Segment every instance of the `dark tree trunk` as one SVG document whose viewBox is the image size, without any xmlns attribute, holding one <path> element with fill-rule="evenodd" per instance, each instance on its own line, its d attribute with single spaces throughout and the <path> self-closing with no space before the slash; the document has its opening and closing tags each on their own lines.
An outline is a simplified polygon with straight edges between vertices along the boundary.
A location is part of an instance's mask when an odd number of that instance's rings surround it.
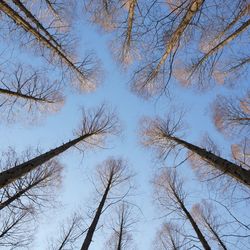
<svg viewBox="0 0 250 250">
<path fill-rule="evenodd" d="M 95 231 L 100 217 L 102 212 L 102 210 L 106 201 L 107 197 L 108 194 L 111 186 L 113 175 L 112 177 L 112 172 L 111 175 L 104 193 L 98 207 L 93 220 L 87 232 L 87 234 L 81 248 L 81 250 L 88 250 L 88 249 L 90 245 Z"/>
<path fill-rule="evenodd" d="M 75 145 L 81 141 L 91 136 L 91 134 L 85 134 L 58 147 L 49 151 L 30 160 L 14 167 L 4 171 L 0 173 L 0 188 L 1 188 L 9 184 L 19 178 L 23 176 L 29 172 L 33 170 L 39 166 L 50 160 L 56 156 L 62 153 L 68 149 Z"/>
<path fill-rule="evenodd" d="M 180 139 L 176 137 L 168 137 L 168 139 L 174 141 L 178 144 L 183 146 L 200 156 L 203 160 L 207 162 L 220 171 L 225 174 L 229 175 L 238 181 L 249 187 L 250 187 L 250 171 L 247 170 L 238 165 L 231 162 L 216 155 L 197 146 Z"/>
</svg>

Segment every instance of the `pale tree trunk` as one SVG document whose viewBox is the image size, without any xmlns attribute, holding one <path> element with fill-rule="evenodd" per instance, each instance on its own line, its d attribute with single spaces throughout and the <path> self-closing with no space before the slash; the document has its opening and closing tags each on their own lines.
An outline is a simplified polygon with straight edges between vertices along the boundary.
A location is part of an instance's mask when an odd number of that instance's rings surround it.
<svg viewBox="0 0 250 250">
<path fill-rule="evenodd" d="M 168 57 L 174 48 L 176 46 L 177 46 L 185 30 L 188 26 L 195 15 L 197 13 L 204 2 L 204 0 L 194 0 L 189 7 L 185 15 L 181 21 L 179 25 L 172 35 L 170 39 L 167 43 L 165 52 L 161 58 L 159 62 L 155 68 L 152 73 L 152 78 L 157 75 L 161 67 L 165 62 Z"/>
<path fill-rule="evenodd" d="M 21 92 L 13 91 L 6 89 L 0 88 L 0 94 L 8 95 L 9 96 L 13 96 L 17 98 L 20 98 L 30 100 L 35 102 L 54 103 L 53 101 L 46 100 L 45 98 L 41 98 L 30 95 L 22 94 Z"/>
<path fill-rule="evenodd" d="M 195 68 L 196 68 L 204 62 L 212 55 L 218 51 L 218 50 L 222 48 L 230 42 L 236 38 L 247 29 L 250 25 L 250 19 L 246 20 L 248 21 L 243 22 L 243 24 L 235 31 L 222 41 L 210 50 L 195 64 Z"/>
<path fill-rule="evenodd" d="M 112 172 L 108 182 L 107 186 L 100 202 L 96 212 L 93 220 L 87 232 L 87 234 L 82 245 L 81 250 L 88 250 L 88 249 L 90 245 L 95 231 L 99 220 L 102 212 L 102 210 L 104 206 L 109 192 L 111 187 L 113 177 Z"/>
<path fill-rule="evenodd" d="M 226 174 L 232 177 L 238 181 L 249 187 L 250 187 L 250 171 L 245 169 L 240 166 L 220 157 L 208 151 L 197 146 L 175 137 L 168 136 L 167 139 L 170 140 L 174 141 L 178 144 L 183 146 L 199 156 L 206 162 L 210 164 L 215 168 L 221 172 Z"/>
<path fill-rule="evenodd" d="M 198 238 L 202 245 L 205 250 L 211 250 L 211 248 L 206 240 L 204 236 L 200 230 L 197 224 L 192 216 L 186 208 L 184 204 L 180 199 L 178 195 L 175 193 L 176 198 L 182 210 L 185 214 L 187 218 L 190 222 L 194 230 L 195 231 Z"/>
<path fill-rule="evenodd" d="M 50 160 L 56 156 L 62 153 L 73 146 L 85 139 L 93 135 L 91 134 L 85 134 L 81 136 L 62 145 L 45 153 L 34 158 L 28 161 L 9 169 L 4 171 L 0 173 L 0 188 L 1 188 L 13 182 L 19 178 L 23 176 L 29 172 L 35 169 L 39 166 Z"/>
<path fill-rule="evenodd" d="M 23 28 L 26 32 L 30 33 L 35 37 L 39 44 L 40 43 L 44 45 L 44 46 L 48 48 L 54 53 L 60 57 L 66 64 L 78 74 L 80 74 L 83 78 L 83 79 L 87 78 L 84 75 L 65 54 L 65 53 L 60 50 L 57 46 L 51 43 L 51 39 L 47 38 L 34 28 L 22 17 L 14 10 L 4 1 L 0 0 L 0 10 L 1 10 L 11 18 L 15 23 Z"/>
</svg>

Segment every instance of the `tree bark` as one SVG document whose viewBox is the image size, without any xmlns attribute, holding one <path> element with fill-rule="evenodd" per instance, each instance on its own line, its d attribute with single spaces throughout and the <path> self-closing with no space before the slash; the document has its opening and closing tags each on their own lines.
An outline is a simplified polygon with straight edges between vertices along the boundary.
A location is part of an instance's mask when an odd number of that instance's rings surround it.
<svg viewBox="0 0 250 250">
<path fill-rule="evenodd" d="M 93 220 L 87 232 L 87 234 L 81 248 L 81 250 L 88 250 L 89 247 L 91 243 L 97 225 L 102 212 L 102 210 L 106 201 L 108 193 L 109 193 L 111 186 L 113 177 L 112 172 L 108 182 L 107 186 L 100 202 L 96 212 Z"/>
<path fill-rule="evenodd" d="M 85 134 L 60 146 L 47 152 L 32 159 L 28 161 L 9 169 L 4 171 L 0 173 L 0 188 L 1 188 L 7 185 L 31 171 L 58 155 L 75 145 L 81 141 L 91 136 L 93 134 Z"/>
<path fill-rule="evenodd" d="M 124 217 L 123 219 L 123 212 L 122 215 L 120 226 L 119 234 L 118 243 L 117 250 L 122 250 L 122 240 L 123 232 L 123 228 L 124 224 L 123 226 Z"/>
<path fill-rule="evenodd" d="M 232 177 L 238 181 L 249 187 L 250 187 L 250 171 L 243 168 L 239 165 L 233 163 L 216 155 L 197 146 L 175 137 L 168 136 L 167 139 L 174 141 L 178 144 L 183 146 L 200 156 L 203 160 L 207 162 L 220 171 Z"/>
</svg>

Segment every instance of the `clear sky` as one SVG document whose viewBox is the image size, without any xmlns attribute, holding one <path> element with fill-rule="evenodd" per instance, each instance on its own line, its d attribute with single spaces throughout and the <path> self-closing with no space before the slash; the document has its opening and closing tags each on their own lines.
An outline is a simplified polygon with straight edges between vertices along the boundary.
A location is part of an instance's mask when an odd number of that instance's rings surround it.
<svg viewBox="0 0 250 250">
<path fill-rule="evenodd" d="M 187 141 L 197 143 L 204 133 L 208 132 L 220 146 L 226 156 L 228 156 L 231 142 L 229 138 L 225 138 L 217 132 L 212 122 L 211 113 L 209 106 L 218 93 L 227 93 L 228 89 L 218 86 L 208 92 L 202 93 L 180 86 L 174 80 L 170 83 L 171 97 L 174 102 L 170 102 L 168 97 L 163 96 L 159 99 L 144 100 L 131 93 L 129 87 L 129 74 L 120 68 L 112 58 L 108 45 L 111 35 L 101 34 L 94 26 L 90 26 L 83 19 L 76 27 L 79 33 L 79 58 L 87 50 L 94 50 L 103 63 L 105 77 L 96 91 L 92 93 L 80 94 L 68 88 L 65 90 L 66 100 L 64 107 L 57 113 L 48 115 L 36 124 L 29 124 L 25 121 L 20 121 L 8 125 L 4 120 L 0 120 L 0 152 L 6 151 L 9 146 L 13 146 L 20 152 L 28 147 L 34 147 L 38 145 L 45 151 L 57 146 L 73 137 L 73 130 L 78 127 L 81 117 L 80 107 L 95 107 L 105 102 L 115 108 L 121 121 L 123 130 L 120 136 L 109 138 L 107 149 L 89 150 L 83 155 L 74 148 L 59 157 L 64 166 L 64 176 L 62 186 L 56 195 L 61 203 L 57 208 L 39 215 L 39 227 L 37 228 L 36 239 L 31 249 L 40 250 L 46 249 L 48 238 L 57 236 L 59 225 L 76 210 L 80 209 L 84 213 L 86 206 L 93 205 L 92 198 L 95 190 L 90 181 L 95 166 L 110 156 L 127 158 L 130 167 L 136 174 L 134 181 L 137 188 L 133 200 L 142 210 L 134 237 L 139 249 L 147 250 L 152 249 L 152 244 L 157 229 L 162 222 L 157 209 L 153 204 L 153 192 L 151 181 L 156 169 L 162 165 L 154 160 L 154 154 L 141 146 L 138 133 L 140 125 L 140 119 L 145 116 L 163 115 L 169 111 L 173 103 L 178 107 L 184 107 L 186 111 L 186 118 L 187 128 L 185 132 Z M 108 225 L 109 210 L 103 214 L 104 219 L 100 223 L 104 223 L 104 227 L 98 230 L 94 236 L 93 243 L 89 249 L 94 250 L 102 249 L 105 242 L 110 236 L 105 229 Z M 188 180 L 188 185 L 194 192 L 193 197 L 198 200 L 205 195 L 203 186 L 198 184 L 189 167 L 185 166 L 181 171 L 182 175 Z M 24 51 L 22 59 L 30 63 L 34 56 Z M 236 94 L 242 91 L 235 89 Z M 243 212 L 248 211 L 243 208 Z"/>
</svg>

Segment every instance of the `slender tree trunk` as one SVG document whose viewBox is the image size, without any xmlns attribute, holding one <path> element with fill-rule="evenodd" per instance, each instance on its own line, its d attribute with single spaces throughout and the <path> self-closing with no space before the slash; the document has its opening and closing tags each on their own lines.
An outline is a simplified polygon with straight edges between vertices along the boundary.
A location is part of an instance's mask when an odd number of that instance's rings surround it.
<svg viewBox="0 0 250 250">
<path fill-rule="evenodd" d="M 58 155 L 75 145 L 81 141 L 91 136 L 93 134 L 85 134 L 58 147 L 49 151 L 30 160 L 14 167 L 4 171 L 0 173 L 0 188 L 1 188 L 7 185 L 31 171 Z"/>
<path fill-rule="evenodd" d="M 48 38 L 47 38 L 34 28 L 22 17 L 14 10 L 3 0 L 0 0 L 0 10 L 1 10 L 12 19 L 15 23 L 23 28 L 26 32 L 30 33 L 35 37 L 38 42 L 43 44 L 44 46 L 48 48 L 57 55 L 72 69 L 84 79 L 86 78 L 84 75 L 74 64 L 62 51 L 58 49 L 58 47 L 51 43 L 50 39 Z"/>
<path fill-rule="evenodd" d="M 172 35 L 170 39 L 167 43 L 165 52 L 161 58 L 159 62 L 155 68 L 152 74 L 152 78 L 156 75 L 157 75 L 161 67 L 165 62 L 169 55 L 172 51 L 173 49 L 179 42 L 183 33 L 188 26 L 195 15 L 199 10 L 204 2 L 204 0 L 194 0 L 189 7 L 185 15 L 177 28 Z"/>
<path fill-rule="evenodd" d="M 37 102 L 55 103 L 53 101 L 49 101 L 44 98 L 41 98 L 30 95 L 22 94 L 22 93 L 17 91 L 13 91 L 6 89 L 0 88 L 0 94 L 4 94 L 10 96 L 15 96 L 15 97 L 29 100 Z"/>
<path fill-rule="evenodd" d="M 119 234 L 118 243 L 117 250 L 122 250 L 122 243 L 123 229 L 123 225 L 124 227 L 123 222 L 124 222 L 123 213 L 122 216 L 120 226 Z"/>
<path fill-rule="evenodd" d="M 0 210 L 1 210 L 12 203 L 13 202 L 19 198 L 24 194 L 30 190 L 30 189 L 34 187 L 40 183 L 47 178 L 45 177 L 42 178 L 35 182 L 31 184 L 25 188 L 21 190 L 11 197 L 9 198 L 5 201 L 1 203 L 0 204 Z"/>
<path fill-rule="evenodd" d="M 239 28 L 226 38 L 217 45 L 214 47 L 201 58 L 195 65 L 195 69 L 204 62 L 212 55 L 220 49 L 222 48 L 237 37 L 243 32 L 250 26 L 250 19 L 249 19 L 243 23 Z"/>
<path fill-rule="evenodd" d="M 31 20 L 36 26 L 38 30 L 42 31 L 48 37 L 50 42 L 53 42 L 57 49 L 63 51 L 62 47 L 61 46 L 56 40 L 48 31 L 36 18 L 22 3 L 20 0 L 12 0 L 16 6 L 18 6 L 21 11 L 25 14 L 27 18 Z"/>
<path fill-rule="evenodd" d="M 206 223 L 210 230 L 217 240 L 221 246 L 224 250 L 227 250 L 227 248 L 220 238 L 216 231 L 212 228 L 210 224 L 206 221 Z"/>
<path fill-rule="evenodd" d="M 179 198 L 177 194 L 175 192 L 176 199 L 177 199 L 179 204 L 181 208 L 185 214 L 187 218 L 190 222 L 200 241 L 202 245 L 205 250 L 211 250 L 211 248 L 206 240 L 204 236 L 200 230 L 197 224 L 190 213 L 189 212 L 186 208 L 184 204 Z"/>
<path fill-rule="evenodd" d="M 113 176 L 111 172 L 111 175 L 104 193 L 100 202 L 93 220 L 87 232 L 87 234 L 81 248 L 81 250 L 88 250 L 88 249 L 90 245 L 95 231 L 100 217 L 102 212 L 102 210 L 106 201 L 108 193 L 109 193 L 111 186 Z"/>
<path fill-rule="evenodd" d="M 173 141 L 174 141 L 180 145 L 184 146 L 185 147 L 198 155 L 204 160 L 223 173 L 229 175 L 238 181 L 249 187 L 250 187 L 250 171 L 245 169 L 240 166 L 220 157 L 208 151 L 197 146 L 187 142 L 176 137 L 170 137 L 170 136 L 166 138 Z"/>
</svg>

